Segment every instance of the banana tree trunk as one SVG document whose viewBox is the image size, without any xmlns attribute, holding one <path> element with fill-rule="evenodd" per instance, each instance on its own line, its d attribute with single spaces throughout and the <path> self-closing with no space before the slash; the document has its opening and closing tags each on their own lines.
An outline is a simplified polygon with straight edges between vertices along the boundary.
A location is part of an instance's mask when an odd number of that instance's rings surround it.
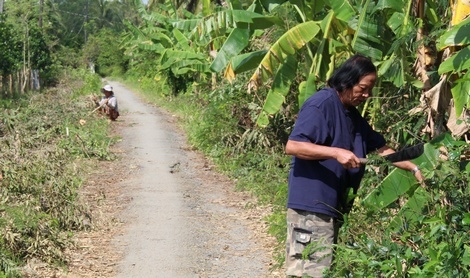
<svg viewBox="0 0 470 278">
<path fill-rule="evenodd" d="M 466 122 L 469 117 L 468 111 L 464 111 L 459 117 L 456 116 L 454 101 L 452 101 L 452 94 L 450 89 L 453 76 L 442 75 L 438 84 L 430 88 L 426 74 L 427 61 L 434 59 L 429 55 L 427 47 L 423 45 L 418 49 L 418 58 L 414 68 L 417 75 L 424 82 L 423 92 L 420 100 L 421 102 L 419 106 L 411 111 L 411 113 L 424 112 L 428 114 L 428 119 L 427 124 L 423 132 L 430 134 L 431 138 L 434 138 L 447 130 L 451 131 L 454 136 L 461 136 L 468 132 L 470 128 Z M 470 0 L 456 0 L 452 6 L 452 19 L 450 27 L 460 23 L 470 14 Z M 456 50 L 454 46 L 445 50 L 442 58 L 442 62 L 451 56 Z M 423 14 L 421 3 L 424 0 L 419 0 L 416 6 L 416 14 L 419 16 Z M 420 42 L 423 38 L 424 30 L 419 30 L 417 38 Z M 464 124 L 456 124 L 461 121 Z M 446 120 L 446 115 L 450 117 Z"/>
<path fill-rule="evenodd" d="M 449 108 L 449 118 L 447 126 L 451 131 L 454 136 L 460 137 L 464 135 L 469 131 L 470 127 L 467 123 L 470 116 L 469 110 L 464 110 L 462 114 L 459 116 L 456 115 L 455 103 L 452 101 Z M 452 8 L 452 18 L 451 25 L 453 26 L 460 23 L 467 18 L 470 14 L 470 0 L 456 0 Z M 458 122 L 462 122 L 459 125 Z M 464 138 L 467 140 L 469 138 Z"/>
<path fill-rule="evenodd" d="M 414 67 L 415 71 L 415 75 L 423 82 L 423 91 L 431 90 L 431 84 L 430 79 L 427 73 L 429 67 L 432 65 L 433 57 L 430 55 L 433 54 L 429 46 L 424 44 L 424 40 L 427 35 L 427 31 L 424 27 L 422 24 L 418 29 L 417 34 L 417 41 L 422 43 L 418 48 L 417 57 Z M 424 20 L 424 12 L 425 0 L 419 0 L 414 2 L 413 3 L 413 13 L 418 19 Z"/>
</svg>

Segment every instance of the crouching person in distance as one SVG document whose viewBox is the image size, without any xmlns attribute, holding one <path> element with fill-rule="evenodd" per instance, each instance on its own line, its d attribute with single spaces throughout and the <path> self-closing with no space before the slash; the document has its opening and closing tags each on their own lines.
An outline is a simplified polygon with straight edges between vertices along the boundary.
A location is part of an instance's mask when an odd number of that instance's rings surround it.
<svg viewBox="0 0 470 278">
<path fill-rule="evenodd" d="M 101 92 L 105 95 L 99 101 L 95 101 L 95 103 L 99 108 L 100 111 L 105 114 L 113 121 L 115 121 L 119 116 L 118 106 L 117 99 L 114 94 L 112 86 L 108 85 L 105 85 L 101 90 Z"/>
</svg>

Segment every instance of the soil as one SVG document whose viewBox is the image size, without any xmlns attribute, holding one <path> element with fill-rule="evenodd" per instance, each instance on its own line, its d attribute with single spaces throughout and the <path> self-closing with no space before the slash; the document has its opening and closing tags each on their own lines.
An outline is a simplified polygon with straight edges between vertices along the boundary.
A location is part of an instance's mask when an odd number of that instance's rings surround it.
<svg viewBox="0 0 470 278">
<path fill-rule="evenodd" d="M 264 219 L 270 212 L 270 207 L 260 207 L 252 195 L 236 190 L 235 182 L 218 172 L 214 165 L 202 155 L 188 146 L 184 133 L 178 128 L 176 117 L 161 109 L 145 102 L 134 93 L 118 82 L 110 82 L 119 101 L 120 117 L 112 124 L 114 134 L 122 139 L 111 147 L 118 159 L 111 161 L 103 161 L 96 165 L 82 191 L 82 198 L 91 210 L 91 219 L 88 230 L 74 235 L 75 245 L 66 252 L 70 262 L 66 270 L 45 271 L 40 265 L 30 265 L 30 276 L 57 277 L 226 277 L 284 277 L 282 270 L 274 268 L 276 240 L 267 233 L 268 225 Z"/>
</svg>

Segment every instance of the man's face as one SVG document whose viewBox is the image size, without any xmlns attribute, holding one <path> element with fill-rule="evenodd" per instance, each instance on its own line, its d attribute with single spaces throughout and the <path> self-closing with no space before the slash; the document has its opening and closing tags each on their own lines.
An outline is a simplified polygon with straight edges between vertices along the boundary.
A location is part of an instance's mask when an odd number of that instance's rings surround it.
<svg viewBox="0 0 470 278">
<path fill-rule="evenodd" d="M 353 86 L 353 89 L 345 90 L 343 96 L 342 101 L 345 106 L 353 106 L 355 107 L 363 103 L 368 98 L 372 96 L 372 90 L 374 86 L 376 81 L 376 77 L 377 77 L 375 73 L 371 73 L 361 78 L 357 84 Z"/>
</svg>

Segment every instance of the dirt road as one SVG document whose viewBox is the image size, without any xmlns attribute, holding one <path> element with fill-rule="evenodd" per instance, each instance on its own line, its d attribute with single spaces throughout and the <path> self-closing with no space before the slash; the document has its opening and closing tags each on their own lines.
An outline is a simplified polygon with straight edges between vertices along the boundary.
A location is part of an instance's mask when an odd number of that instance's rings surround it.
<svg viewBox="0 0 470 278">
<path fill-rule="evenodd" d="M 213 166 L 199 154 L 188 148 L 184 134 L 176 127 L 176 119 L 171 115 L 144 102 L 124 86 L 116 82 L 111 82 L 118 100 L 121 117 L 115 123 L 116 133 L 123 138 L 114 148 L 120 157 L 119 161 L 106 163 L 109 184 L 97 190 L 106 196 L 106 207 L 100 202 L 94 209 L 102 214 L 102 225 L 81 238 L 83 245 L 91 246 L 82 253 L 70 273 L 69 277 L 82 277 L 91 273 L 93 277 L 155 277 L 159 278 L 176 277 L 224 277 L 281 277 L 278 272 L 271 272 L 274 239 L 266 234 L 266 224 L 262 218 L 268 213 L 268 209 L 254 207 L 254 200 L 246 193 L 235 192 L 235 184 L 214 171 Z M 92 184 L 101 184 L 98 180 Z"/>
</svg>

